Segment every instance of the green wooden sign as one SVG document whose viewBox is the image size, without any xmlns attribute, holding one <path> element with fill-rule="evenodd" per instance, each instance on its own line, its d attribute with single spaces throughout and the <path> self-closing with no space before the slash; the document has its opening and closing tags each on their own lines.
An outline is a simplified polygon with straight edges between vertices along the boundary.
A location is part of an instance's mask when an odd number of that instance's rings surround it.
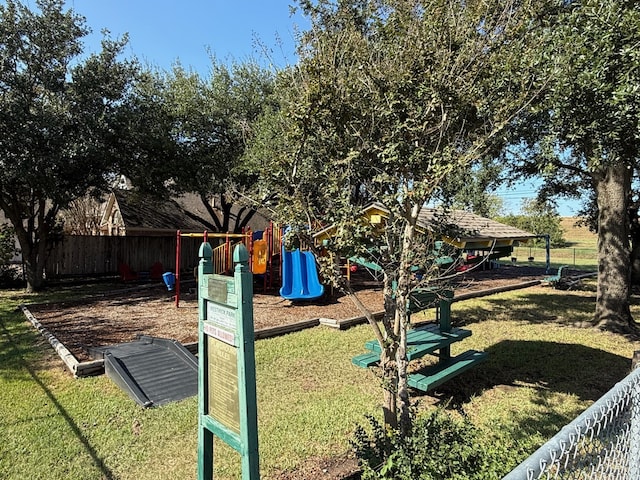
<svg viewBox="0 0 640 480">
<path fill-rule="evenodd" d="M 238 452 L 242 459 L 242 480 L 259 480 L 259 468 L 253 314 L 253 280 L 249 265 L 249 253 L 243 245 L 236 246 L 233 257 L 235 265 L 234 277 L 213 274 L 212 250 L 208 242 L 200 246 L 198 274 L 199 320 L 199 399 L 198 480 L 213 480 L 214 458 L 214 437 L 218 437 Z"/>
</svg>

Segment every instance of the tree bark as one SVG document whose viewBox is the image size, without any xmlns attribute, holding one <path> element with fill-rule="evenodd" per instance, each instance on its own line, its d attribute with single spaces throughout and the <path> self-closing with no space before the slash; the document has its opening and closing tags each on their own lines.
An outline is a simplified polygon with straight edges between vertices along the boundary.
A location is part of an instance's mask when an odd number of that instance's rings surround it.
<svg viewBox="0 0 640 480">
<path fill-rule="evenodd" d="M 383 417 L 385 425 L 395 430 L 398 426 L 398 420 L 397 393 L 398 389 L 397 376 L 397 370 L 395 360 L 397 343 L 394 341 L 382 348 L 382 353 L 380 358 L 380 364 L 382 371 L 383 395 Z"/>
<path fill-rule="evenodd" d="M 396 355 L 398 395 L 398 410 L 400 421 L 400 430 L 403 435 L 409 435 L 412 429 L 412 424 L 410 412 L 410 404 L 408 378 L 407 337 L 407 332 L 409 325 L 408 309 L 411 290 L 411 267 L 413 263 L 412 257 L 413 243 L 415 235 L 415 226 L 419 209 L 414 208 L 404 229 L 401 260 L 398 277 L 398 285 L 396 293 L 396 333 L 399 339 Z"/>
<path fill-rule="evenodd" d="M 629 303 L 631 273 L 628 210 L 628 194 L 631 182 L 631 172 L 623 161 L 608 166 L 592 176 L 597 197 L 598 209 L 598 274 L 596 308 L 594 318 L 596 324 L 599 328 L 610 331 L 624 333 L 636 332 L 635 323 L 631 315 Z"/>
<path fill-rule="evenodd" d="M 631 242 L 631 281 L 632 285 L 640 285 L 640 222 L 639 211 L 640 211 L 637 198 L 634 200 L 630 193 L 629 198 L 628 218 L 630 231 L 629 235 Z"/>
<path fill-rule="evenodd" d="M 50 234 L 48 230 L 48 225 L 44 222 L 45 215 L 36 211 L 28 220 L 24 221 L 21 216 L 18 208 L 4 200 L 0 200 L 0 208 L 2 208 L 6 216 L 11 222 L 20 247 L 24 268 L 24 272 L 26 284 L 26 291 L 30 293 L 40 290 L 44 285 L 44 270 L 48 253 L 47 244 Z M 45 208 L 43 203 L 40 208 Z"/>
<path fill-rule="evenodd" d="M 382 320 L 385 327 L 383 333 L 372 313 L 360 300 L 354 292 L 348 287 L 346 290 L 354 304 L 367 319 L 374 332 L 375 336 L 381 347 L 380 366 L 382 372 L 381 376 L 383 391 L 383 412 L 384 424 L 395 430 L 398 426 L 397 403 L 397 382 L 396 353 L 398 346 L 398 339 L 388 327 L 391 323 L 388 319 L 395 314 L 395 307 L 392 303 L 386 301 L 387 293 L 391 292 L 390 287 L 391 280 L 385 276 L 385 319 Z"/>
</svg>

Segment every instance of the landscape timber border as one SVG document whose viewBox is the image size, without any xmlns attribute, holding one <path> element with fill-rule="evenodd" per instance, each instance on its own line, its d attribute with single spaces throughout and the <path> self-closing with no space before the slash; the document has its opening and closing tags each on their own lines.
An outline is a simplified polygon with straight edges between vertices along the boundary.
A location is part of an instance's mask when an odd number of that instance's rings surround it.
<svg viewBox="0 0 640 480">
<path fill-rule="evenodd" d="M 82 378 L 104 374 L 104 361 L 100 359 L 81 362 L 47 329 L 37 319 L 28 309 L 29 305 L 20 305 L 19 307 L 27 319 L 51 345 L 75 378 Z M 365 316 L 357 316 L 348 319 L 338 320 L 320 317 L 301 321 L 286 325 L 254 330 L 255 340 L 271 338 L 322 325 L 340 330 L 368 322 Z M 490 295 L 503 292 L 527 288 L 541 284 L 541 279 L 505 286 L 465 293 L 454 297 L 452 302 L 456 302 Z M 191 342 L 183 345 L 193 354 L 198 354 L 198 342 Z M 373 312 L 373 317 L 377 320 L 381 319 L 384 312 Z"/>
</svg>

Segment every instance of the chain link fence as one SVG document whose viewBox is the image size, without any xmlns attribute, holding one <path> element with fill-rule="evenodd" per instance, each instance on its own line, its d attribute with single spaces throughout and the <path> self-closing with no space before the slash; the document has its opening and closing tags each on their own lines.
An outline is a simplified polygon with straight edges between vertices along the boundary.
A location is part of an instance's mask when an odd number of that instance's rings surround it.
<svg viewBox="0 0 640 480">
<path fill-rule="evenodd" d="M 635 480 L 640 479 L 640 368 L 636 368 L 630 374 L 579 416 L 506 476 L 503 480 L 562 479 Z"/>
<path fill-rule="evenodd" d="M 597 249 L 593 248 L 569 248 L 551 248 L 550 253 L 551 264 L 565 264 L 580 269 L 595 269 L 597 262 Z M 521 264 L 533 261 L 538 263 L 545 262 L 546 258 L 546 251 L 543 247 L 520 246 L 513 249 L 512 257 L 517 259 L 517 263 Z"/>
</svg>

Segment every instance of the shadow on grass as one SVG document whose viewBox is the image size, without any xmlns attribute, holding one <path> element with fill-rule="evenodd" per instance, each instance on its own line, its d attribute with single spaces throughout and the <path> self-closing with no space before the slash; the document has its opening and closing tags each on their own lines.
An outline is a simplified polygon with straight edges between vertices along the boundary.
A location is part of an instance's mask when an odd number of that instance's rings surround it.
<svg viewBox="0 0 640 480">
<path fill-rule="evenodd" d="M 556 394 L 564 394 L 575 397 L 582 402 L 598 400 L 629 373 L 631 366 L 630 359 L 598 349 L 578 344 L 543 341 L 517 341 L 505 340 L 487 348 L 488 360 L 439 387 L 428 394 L 437 399 L 437 403 L 453 409 L 462 409 L 472 398 L 486 394 L 490 391 L 509 393 L 521 388 L 532 388 L 531 402 L 541 408 L 523 410 L 522 415 L 516 411 L 511 413 L 511 419 L 514 423 L 510 436 L 516 441 L 538 435 L 549 438 L 580 414 L 581 410 L 563 410 L 558 408 L 560 401 Z"/>
<path fill-rule="evenodd" d="M 52 391 L 39 376 L 37 371 L 32 365 L 30 361 L 20 345 L 26 345 L 27 335 L 17 335 L 10 331 L 4 321 L 0 320 L 0 332 L 5 339 L 2 355 L 7 360 L 19 367 L 27 371 L 32 380 L 34 385 L 41 389 L 78 439 L 96 466 L 100 471 L 104 480 L 110 480 L 115 478 L 113 472 L 105 465 L 104 461 L 98 454 L 64 406 L 60 403 Z"/>
<path fill-rule="evenodd" d="M 439 394 L 465 401 L 487 390 L 500 386 L 516 387 L 525 385 L 532 387 L 540 392 L 550 392 L 563 393 L 577 396 L 581 400 L 596 401 L 631 370 L 631 359 L 598 349 L 582 345 L 541 341 L 515 341 L 505 340 L 486 349 L 488 360 L 475 368 L 438 389 Z"/>
<path fill-rule="evenodd" d="M 489 320 L 511 320 L 516 319 L 521 322 L 536 324 L 554 323 L 558 325 L 573 326 L 583 325 L 590 320 L 593 314 L 596 300 L 595 295 L 585 295 L 565 290 L 562 295 L 558 295 L 557 291 L 550 291 L 550 293 L 521 293 L 516 296 L 503 297 L 486 297 L 481 300 L 489 307 L 480 306 L 474 307 L 457 308 L 454 302 L 452 309 L 452 321 L 456 326 L 469 325 Z"/>
</svg>

